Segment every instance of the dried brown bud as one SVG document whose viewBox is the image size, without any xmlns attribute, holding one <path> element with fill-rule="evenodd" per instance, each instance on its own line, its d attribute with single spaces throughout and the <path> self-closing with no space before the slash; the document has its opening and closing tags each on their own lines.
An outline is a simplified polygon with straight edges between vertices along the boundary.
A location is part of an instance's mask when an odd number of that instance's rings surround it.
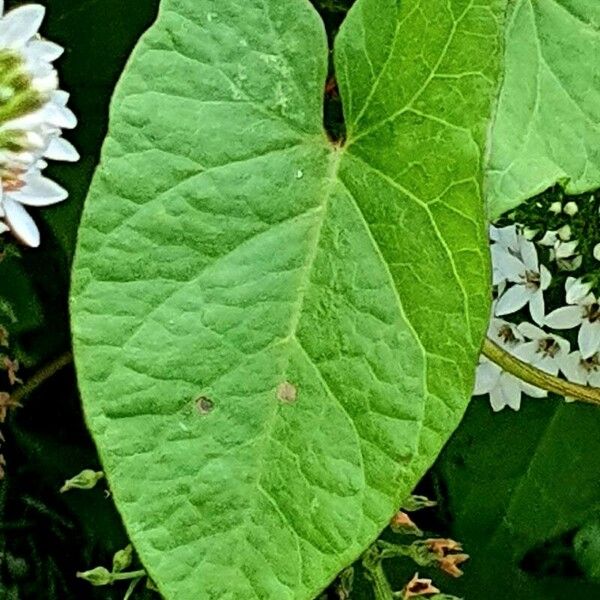
<svg viewBox="0 0 600 600">
<path fill-rule="evenodd" d="M 420 597 L 426 595 L 436 594 L 441 593 L 439 589 L 432 585 L 432 580 L 430 579 L 419 578 L 418 572 L 413 577 L 403 590 L 403 600 L 407 600 L 411 598 Z"/>
<path fill-rule="evenodd" d="M 412 520 L 407 513 L 400 511 L 394 515 L 390 522 L 390 526 L 393 531 L 397 533 L 403 533 L 415 535 L 419 536 L 422 535 L 422 531 L 418 527 Z"/>
<path fill-rule="evenodd" d="M 12 360 L 7 356 L 5 354 L 2 358 L 2 362 L 3 366 L 7 372 L 8 377 L 10 385 L 21 384 L 23 383 L 21 379 L 16 375 L 19 369 L 19 363 L 18 359 Z"/>
<path fill-rule="evenodd" d="M 0 422 L 4 422 L 6 418 L 7 411 L 8 409 L 20 406 L 20 404 L 12 399 L 10 395 L 6 392 L 0 392 Z"/>
<path fill-rule="evenodd" d="M 431 538 L 423 541 L 430 552 L 434 554 L 440 559 L 445 557 L 452 552 L 458 552 L 462 551 L 462 545 L 457 541 L 447 538 Z"/>
<path fill-rule="evenodd" d="M 453 577 L 459 577 L 463 575 L 463 571 L 457 566 L 469 559 L 469 555 L 465 554 L 450 554 L 440 560 L 439 565 L 440 569 L 446 573 Z"/>
</svg>

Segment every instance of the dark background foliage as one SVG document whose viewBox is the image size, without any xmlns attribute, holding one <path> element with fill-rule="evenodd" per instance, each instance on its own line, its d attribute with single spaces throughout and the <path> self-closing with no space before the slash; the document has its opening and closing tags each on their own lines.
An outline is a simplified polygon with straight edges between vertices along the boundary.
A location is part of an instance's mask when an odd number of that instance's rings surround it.
<svg viewBox="0 0 600 600">
<path fill-rule="evenodd" d="M 439 501 L 438 507 L 417 513 L 414 518 L 428 534 L 459 539 L 472 556 L 463 578 L 454 580 L 436 570 L 418 569 L 422 576 L 430 576 L 443 591 L 463 596 L 468 600 L 575 600 L 600 597 L 600 584 L 592 581 L 598 574 L 598 538 L 600 427 L 600 411 L 594 408 L 564 404 L 556 399 L 526 403 L 520 412 L 492 415 L 485 399 L 472 402 L 461 427 L 417 490 Z M 103 482 L 91 491 L 58 492 L 63 481 L 85 468 L 101 469 L 81 412 L 73 368 L 66 368 L 26 399 L 23 407 L 12 411 L 2 430 L 6 440 L 1 449 L 7 461 L 5 478 L 0 483 L 0 599 L 122 599 L 126 586 L 95 588 L 75 578 L 76 571 L 111 563 L 112 554 L 127 543 L 127 536 Z M 43 34 L 67 48 L 59 66 L 63 88 L 72 93 L 71 106 L 81 120 L 78 128 L 68 136 L 82 154 L 81 163 L 51 166 L 48 173 L 70 191 L 69 201 L 38 214 L 43 240 L 42 249 L 33 251 L 7 246 L 0 267 L 0 321 L 10 331 L 10 355 L 19 359 L 24 380 L 43 363 L 69 349 L 68 300 L 69 273 L 79 216 L 106 129 L 109 99 L 132 46 L 154 19 L 159 0 L 43 0 L 48 10 Z M 352 0 L 314 0 L 332 38 Z M 408 561 L 392 560 L 385 567 L 394 588 L 399 590 L 417 569 Z M 344 135 L 339 100 L 329 92 L 325 120 L 333 135 Z M 352 599 L 368 600 L 374 593 L 358 563 Z M 391 542 L 407 541 L 387 530 L 383 537 Z M 330 599 L 339 597 L 334 585 L 325 593 Z M 153 597 L 140 589 L 133 598 Z M 8 9 L 21 2 L 8 2 Z"/>
</svg>

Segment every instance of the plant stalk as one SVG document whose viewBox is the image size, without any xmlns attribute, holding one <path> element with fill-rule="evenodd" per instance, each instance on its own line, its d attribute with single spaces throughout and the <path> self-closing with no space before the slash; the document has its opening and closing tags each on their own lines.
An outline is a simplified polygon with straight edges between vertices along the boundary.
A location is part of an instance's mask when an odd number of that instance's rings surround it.
<svg viewBox="0 0 600 600">
<path fill-rule="evenodd" d="M 36 372 L 32 376 L 27 382 L 15 390 L 11 395 L 11 400 L 18 403 L 32 393 L 39 386 L 73 361 L 73 356 L 71 351 L 69 350 L 56 358 Z"/>
</svg>

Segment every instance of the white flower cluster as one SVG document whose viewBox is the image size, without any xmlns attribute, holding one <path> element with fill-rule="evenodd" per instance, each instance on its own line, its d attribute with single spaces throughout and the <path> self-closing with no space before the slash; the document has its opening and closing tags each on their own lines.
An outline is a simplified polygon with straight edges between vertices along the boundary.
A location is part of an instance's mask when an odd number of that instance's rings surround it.
<svg viewBox="0 0 600 600">
<path fill-rule="evenodd" d="M 62 129 L 75 127 L 77 121 L 71 110 L 67 108 L 68 94 L 58 89 L 58 76 L 52 63 L 64 52 L 61 47 L 40 37 L 38 31 L 46 11 L 42 5 L 24 5 L 4 15 L 4 2 L 0 0 L 0 232 L 11 231 L 15 237 L 28 246 L 37 247 L 41 241 L 37 227 L 25 208 L 51 205 L 66 199 L 68 193 L 61 187 L 41 174 L 47 165 L 46 159 L 69 161 L 77 161 L 79 156 L 74 147 L 62 137 Z"/>
<path fill-rule="evenodd" d="M 544 293 L 553 279 L 547 268 L 539 263 L 536 246 L 517 225 L 502 228 L 490 227 L 493 280 L 496 292 L 488 337 L 508 352 L 539 369 L 555 376 L 561 373 L 570 381 L 580 384 L 600 387 L 600 306 L 596 297 L 591 291 L 591 286 L 580 279 L 568 277 L 565 286 L 565 305 L 546 314 Z M 493 410 L 498 411 L 507 406 L 515 410 L 519 410 L 522 392 L 533 397 L 545 397 L 547 392 L 522 381 L 482 356 L 478 367 L 474 395 L 489 394 Z M 547 331 L 543 327 L 555 330 L 564 330 L 578 327 L 577 350 L 571 351 L 570 342 L 555 334 Z M 534 324 L 525 321 L 517 325 L 499 318 L 516 312 L 527 306 Z M 560 240 L 553 237 L 554 232 L 549 232 L 539 243 L 546 246 L 550 236 L 559 248 Z"/>
</svg>

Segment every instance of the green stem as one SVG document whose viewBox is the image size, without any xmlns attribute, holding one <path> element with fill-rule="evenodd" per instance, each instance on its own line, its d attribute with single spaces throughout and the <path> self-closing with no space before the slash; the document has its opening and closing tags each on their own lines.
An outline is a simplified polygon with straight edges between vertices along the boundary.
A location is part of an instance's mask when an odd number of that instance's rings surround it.
<svg viewBox="0 0 600 600">
<path fill-rule="evenodd" d="M 72 351 L 67 351 L 56 358 L 49 363 L 45 365 L 39 370 L 23 385 L 18 388 L 10 397 L 13 402 L 18 403 L 29 395 L 38 387 L 54 375 L 63 368 L 70 364 L 73 359 Z"/>
<path fill-rule="evenodd" d="M 383 569 L 380 552 L 377 546 L 373 545 L 367 550 L 363 556 L 362 564 L 365 570 L 365 576 L 372 583 L 375 600 L 394 600 L 394 594 Z"/>
<path fill-rule="evenodd" d="M 550 392 L 587 403 L 600 406 L 600 389 L 582 385 L 567 381 L 540 370 L 514 356 L 487 337 L 483 343 L 482 352 L 484 356 L 507 372 L 528 383 Z"/>
<path fill-rule="evenodd" d="M 146 576 L 146 571 L 142 569 L 136 571 L 116 573 L 111 574 L 111 576 L 113 581 L 126 580 L 135 579 L 140 578 Z"/>
<path fill-rule="evenodd" d="M 367 569 L 366 576 L 372 583 L 375 600 L 394 600 L 394 594 L 386 576 L 381 562 L 377 562 L 376 564 L 372 565 Z"/>
</svg>

